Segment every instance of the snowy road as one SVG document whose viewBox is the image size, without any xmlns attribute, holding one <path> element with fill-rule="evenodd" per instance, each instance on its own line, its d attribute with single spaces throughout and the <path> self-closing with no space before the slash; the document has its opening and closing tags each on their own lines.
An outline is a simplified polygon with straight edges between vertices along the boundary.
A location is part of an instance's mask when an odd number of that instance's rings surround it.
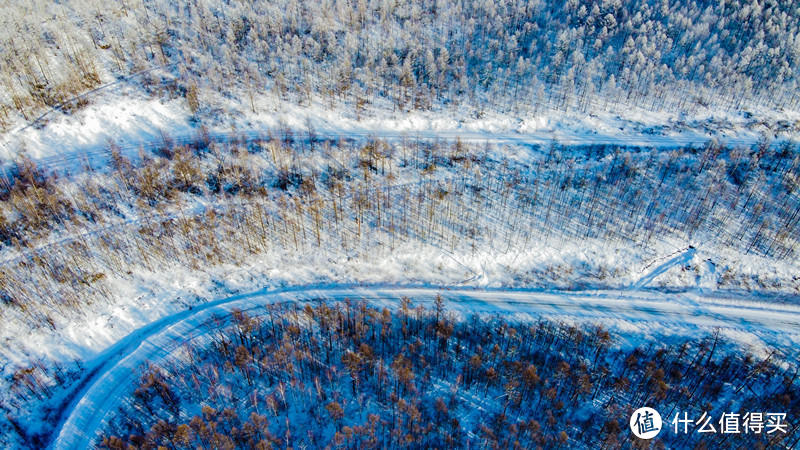
<svg viewBox="0 0 800 450">
<path fill-rule="evenodd" d="M 716 328 L 729 335 L 750 336 L 753 340 L 780 346 L 795 346 L 800 340 L 800 306 L 753 300 L 743 297 L 707 296 L 699 292 L 673 293 L 634 290 L 569 292 L 518 290 L 343 285 L 341 286 L 301 287 L 277 291 L 261 291 L 217 300 L 167 317 L 143 327 L 115 344 L 86 365 L 85 378 L 77 385 L 61 416 L 62 421 L 55 431 L 51 447 L 58 449 L 81 449 L 91 447 L 95 434 L 138 379 L 140 365 L 148 361 L 157 361 L 191 340 L 209 333 L 217 326 L 213 319 L 237 308 L 255 316 L 266 313 L 265 305 L 291 301 L 334 301 L 347 299 L 364 300 L 377 307 L 396 307 L 403 296 L 411 298 L 415 305 L 430 304 L 438 293 L 446 299 L 446 307 L 453 312 L 464 314 L 478 313 L 503 314 L 518 320 L 533 320 L 544 317 L 558 320 L 600 322 L 613 329 L 644 335 L 691 337 L 705 334 Z"/>
<path fill-rule="evenodd" d="M 530 133 L 512 131 L 492 132 L 465 130 L 399 130 L 388 128 L 338 128 L 331 126 L 315 130 L 315 139 L 324 140 L 352 139 L 357 140 L 374 138 L 389 141 L 413 140 L 442 141 L 454 141 L 458 139 L 464 142 L 547 147 L 554 142 L 564 146 L 605 145 L 666 149 L 689 147 L 700 147 L 708 142 L 713 136 L 688 131 L 671 135 L 660 135 L 637 132 L 628 132 L 616 134 L 603 134 L 574 132 L 566 129 L 546 130 Z M 39 168 L 64 174 L 74 174 L 84 171 L 88 163 L 95 168 L 107 165 L 109 155 L 109 147 L 107 139 L 102 144 L 81 146 L 44 157 L 33 159 Z M 291 129 L 284 133 L 266 129 L 250 129 L 231 132 L 210 132 L 206 137 L 209 142 L 222 143 L 236 141 L 252 142 L 267 139 L 271 131 L 272 137 L 285 138 L 308 139 L 308 130 Z M 148 136 L 144 138 L 119 139 L 116 144 L 122 155 L 136 159 L 140 150 L 152 152 L 164 146 L 164 137 Z M 758 136 L 744 135 L 714 136 L 729 146 L 750 146 L 758 143 Z M 196 143 L 199 138 L 198 129 L 171 135 L 168 139 L 171 144 L 181 146 Z M 10 171 L 13 163 L 7 160 L 0 163 L 0 171 Z M 772 145 L 778 145 L 783 140 L 775 140 Z"/>
</svg>

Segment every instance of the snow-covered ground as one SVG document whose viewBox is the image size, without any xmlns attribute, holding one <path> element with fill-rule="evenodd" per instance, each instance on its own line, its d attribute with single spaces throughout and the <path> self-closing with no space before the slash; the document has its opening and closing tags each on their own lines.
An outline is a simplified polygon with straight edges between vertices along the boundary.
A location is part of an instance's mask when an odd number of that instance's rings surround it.
<svg viewBox="0 0 800 450">
<path fill-rule="evenodd" d="M 314 247 L 290 254 L 279 248 L 243 260 L 240 264 L 205 267 L 196 271 L 176 267 L 168 273 L 140 270 L 125 277 L 109 272 L 104 282 L 116 297 L 91 304 L 91 311 L 68 316 L 56 315 L 53 329 L 45 326 L 33 330 L 9 317 L 0 333 L 3 376 L 10 377 L 16 369 L 38 360 L 67 362 L 88 359 L 138 328 L 161 318 L 234 292 L 245 292 L 267 286 L 271 288 L 322 283 L 415 283 L 454 286 L 491 287 L 528 287 L 565 289 L 618 288 L 628 286 L 705 291 L 736 288 L 754 291 L 772 291 L 773 301 L 795 301 L 798 293 L 797 261 L 790 259 L 776 260 L 712 244 L 699 239 L 687 242 L 680 237 L 667 236 L 654 241 L 648 248 L 609 242 L 599 237 L 564 238 L 556 235 L 544 235 L 522 246 L 510 243 L 495 247 L 489 244 L 476 248 L 443 248 L 429 242 L 399 242 L 390 249 L 377 237 L 374 246 L 351 252 Z M 330 122 L 317 121 L 313 130 L 319 137 L 326 130 L 334 136 L 362 137 L 369 134 L 366 128 L 355 129 L 317 126 L 321 123 L 343 124 L 348 120 L 320 109 L 313 110 Z M 186 208 L 147 219 L 203 214 L 214 206 L 206 198 L 193 196 Z M 471 139 L 517 144 L 525 141 L 520 133 L 502 133 L 495 130 L 473 131 Z M 411 137 L 401 124 L 370 119 L 363 122 L 385 127 L 383 137 Z M 501 156 L 525 163 L 527 146 L 511 145 L 497 149 Z M 250 124 L 255 129 L 273 124 L 277 128 L 252 131 L 252 137 L 270 130 L 305 126 L 303 116 L 297 114 L 295 122 Z M 446 127 L 421 121 L 417 127 L 432 126 L 426 137 L 452 138 L 463 136 L 460 132 L 446 132 Z M 98 230 L 74 230 L 76 234 L 59 234 L 43 245 L 59 245 Z M 43 159 L 56 168 L 83 161 L 72 156 L 55 154 Z M 489 224 L 503 230 L 508 226 L 502 217 L 485 217 Z M 3 263 L 20 256 L 15 248 L 6 248 L 2 255 Z M 95 147 L 97 154 L 84 154 L 88 158 L 106 155 L 106 146 Z M 185 133 L 185 139 L 196 139 L 196 131 L 186 124 Z M 163 144 L 163 137 L 157 137 L 147 143 L 150 149 Z M 218 139 L 223 140 L 241 132 L 219 132 Z M 594 142 L 593 135 L 576 133 L 586 143 Z M 140 120 L 149 120 L 158 115 L 140 114 Z M 88 135 L 104 130 L 100 127 L 89 130 Z M 81 152 L 93 147 L 75 147 Z M 411 115 L 405 122 L 416 123 Z M 531 136 L 531 143 L 541 143 Z M 688 244 L 696 247 L 686 252 Z M 657 145 L 657 135 L 651 143 Z M 311 158 L 323 158 L 319 153 Z M 120 226 L 121 233 L 129 229 Z M 45 133 L 46 129 L 31 131 Z"/>
<path fill-rule="evenodd" d="M 363 298 L 376 305 L 395 306 L 403 294 L 425 303 L 442 291 L 451 310 L 460 313 L 507 314 L 523 320 L 544 317 L 576 323 L 600 323 L 628 338 L 631 345 L 647 340 L 704 335 L 716 329 L 747 352 L 762 353 L 774 348 L 796 351 L 800 342 L 800 263 L 793 257 L 774 259 L 721 244 L 707 236 L 658 236 L 646 245 L 596 236 L 533 235 L 532 242 L 518 245 L 505 209 L 479 224 L 496 227 L 497 244 L 490 239 L 451 247 L 425 240 L 384 243 L 387 233 L 377 231 L 366 244 L 342 250 L 338 241 L 315 246 L 272 247 L 259 254 L 242 256 L 240 263 L 148 270 L 137 267 L 126 273 L 98 268 L 109 297 L 64 313 L 54 308 L 46 313 L 52 322 L 34 323 L 4 297 L 0 305 L 8 308 L 0 334 L 0 403 L 20 416 L 31 413 L 31 433 L 51 430 L 54 413 L 64 420 L 54 448 L 85 448 L 106 416 L 133 384 L 140 364 L 163 357 L 184 342 L 210 331 L 209 318 L 238 307 L 255 313 L 269 302 Z M 503 158 L 524 165 L 530 154 L 554 143 L 564 145 L 605 144 L 666 150 L 702 146 L 711 140 L 733 147 L 751 147 L 763 141 L 792 144 L 795 158 L 800 140 L 800 112 L 761 108 L 730 112 L 699 105 L 691 116 L 624 105 L 586 104 L 586 114 L 545 109 L 520 111 L 483 111 L 480 97 L 469 105 L 466 94 L 457 106 L 435 106 L 429 111 L 400 111 L 387 99 L 378 98 L 363 107 L 337 100 L 258 92 L 252 99 L 241 85 L 221 94 L 199 85 L 200 113 L 194 116 L 181 93 L 145 93 L 137 74 L 123 69 L 110 52 L 100 52 L 98 85 L 78 96 L 85 105 L 67 115 L 57 107 L 29 121 L 13 115 L 8 130 L 0 135 L 0 170 L 6 172 L 22 155 L 59 174 L 75 174 L 107 165 L 111 144 L 130 157 L 168 145 L 194 142 L 201 135 L 219 143 L 288 133 L 334 139 L 437 140 L 503 144 Z M 0 253 L 0 272 L 13 262 L 34 258 L 43 251 L 107 231 L 134 233 L 141 216 L 120 214 L 120 222 L 59 230 L 28 246 L 5 246 Z M 45 401 L 25 404 L 10 391 L 18 370 L 37 365 L 83 366 L 76 380 Z M 144 218 L 148 220 L 190 216 L 201 217 L 230 198 L 190 197 L 189 205 Z M 148 63 L 146 71 L 173 81 L 180 71 L 161 70 L 179 63 L 167 60 L 162 47 L 163 67 Z M 126 6 L 123 22 L 140 27 Z M 0 435 L 0 445 L 15 445 Z M 769 182 L 781 190 L 779 177 Z M 399 179 L 396 187 L 413 180 Z M 11 428 L 0 421 L 0 430 Z"/>
<path fill-rule="evenodd" d="M 718 289 L 724 272 L 736 273 L 750 292 L 740 292 L 742 298 L 755 297 L 771 283 L 785 283 L 796 274 L 796 260 L 777 261 L 753 254 L 744 259 L 738 252 L 700 245 L 689 250 L 677 238 L 660 241 L 648 250 L 609 244 L 601 239 L 564 240 L 558 237 L 546 237 L 522 249 L 504 248 L 457 249 L 453 251 L 428 243 L 397 243 L 393 249 L 377 246 L 358 253 L 346 254 L 334 249 L 311 247 L 289 255 L 281 248 L 245 259 L 237 266 L 227 264 L 195 270 L 179 267 L 157 272 L 142 270 L 128 276 L 109 275 L 104 281 L 116 297 L 91 304 L 87 311 L 67 316 L 55 316 L 55 329 L 43 326 L 34 330 L 11 314 L 0 331 L 3 378 L 11 377 L 16 369 L 40 360 L 66 362 L 88 360 L 142 326 L 187 309 L 201 307 L 214 299 L 260 288 L 277 289 L 293 286 L 339 283 L 414 284 L 480 288 L 524 287 L 542 289 L 618 289 L 627 287 L 676 290 L 704 295 L 730 295 L 730 291 Z M 800 303 L 791 285 L 786 285 L 763 296 L 766 303 Z"/>
<path fill-rule="evenodd" d="M 800 343 L 800 312 L 795 291 L 797 262 L 750 255 L 745 258 L 734 250 L 667 237 L 647 249 L 613 245 L 600 238 L 566 240 L 549 236 L 525 248 L 491 248 L 446 250 L 432 245 L 408 243 L 354 255 L 322 251 L 305 254 L 281 255 L 281 249 L 249 259 L 239 266 L 205 267 L 195 272 L 178 269 L 171 273 L 138 272 L 128 277 L 109 276 L 106 283 L 119 299 L 91 305 L 91 313 L 57 318 L 57 327 L 31 330 L 10 321 L 0 332 L 3 376 L 7 381 L 16 369 L 35 361 L 84 362 L 83 381 L 55 397 L 51 401 L 72 400 L 61 436 L 82 439 L 89 436 L 136 376 L 132 370 L 144 361 L 160 357 L 180 342 L 206 330 L 202 324 L 211 315 L 235 308 L 252 309 L 269 302 L 291 300 L 365 298 L 376 304 L 394 305 L 401 294 L 428 302 L 440 288 L 391 288 L 398 285 L 448 286 L 449 307 L 458 312 L 503 313 L 522 318 L 545 317 L 578 322 L 599 322 L 630 337 L 634 343 L 643 338 L 701 335 L 719 327 L 727 337 L 756 353 L 775 346 L 792 350 Z M 745 118 L 722 114 L 689 119 L 632 111 L 626 118 L 610 113 L 605 116 L 566 116 L 552 111 L 529 117 L 490 112 L 477 119 L 467 107 L 451 111 L 397 113 L 379 107 L 356 115 L 350 108 L 320 104 L 297 106 L 266 96 L 257 99 L 257 113 L 234 114 L 203 122 L 212 141 L 225 141 L 243 136 L 251 139 L 287 130 L 299 135 L 312 131 L 319 137 L 451 140 L 511 144 L 514 149 L 551 144 L 612 144 L 666 149 L 702 145 L 712 138 L 736 146 L 750 146 L 775 133 L 769 127 Z M 167 102 L 137 97 L 135 93 L 114 91 L 93 98 L 92 104 L 69 117 L 54 111 L 41 126 L 19 127 L 0 138 L 0 155 L 7 164 L 22 152 L 49 170 L 75 172 L 87 163 L 96 167 L 104 164 L 112 140 L 128 155 L 159 148 L 166 141 L 178 143 L 194 141 L 200 132 L 181 99 Z M 718 290 L 727 271 L 741 278 L 735 285 L 753 291 L 737 293 Z M 58 441 L 57 448 L 79 448 L 84 441 Z M 247 110 L 241 105 L 216 105 L 223 111 Z M 785 295 L 758 293 L 773 284 Z M 777 134 L 778 141 L 797 139 L 796 133 Z M 333 286 L 325 288 L 287 288 L 311 284 Z M 336 286 L 340 283 L 364 283 L 373 287 Z M 569 292 L 555 290 L 588 287 L 597 289 Z M 264 291 L 236 296 L 267 286 Z M 542 290 L 501 290 L 511 287 Z"/>
<path fill-rule="evenodd" d="M 635 108 L 619 113 L 612 112 L 579 115 L 547 110 L 523 114 L 486 112 L 476 119 L 473 108 L 465 105 L 453 109 L 403 112 L 393 111 L 389 104 L 376 104 L 358 113 L 346 105 L 330 105 L 318 100 L 304 106 L 282 101 L 269 94 L 256 97 L 254 113 L 238 100 L 220 100 L 209 109 L 226 113 L 210 114 L 198 123 L 192 116 L 183 99 L 163 100 L 144 97 L 131 88 L 121 88 L 113 91 L 94 94 L 90 105 L 70 115 L 55 110 L 33 125 L 21 124 L 0 137 L 0 159 L 8 162 L 23 154 L 47 167 L 75 169 L 107 153 L 111 141 L 133 156 L 142 148 L 150 150 L 164 144 L 164 138 L 179 143 L 197 139 L 200 123 L 214 140 L 243 136 L 255 137 L 287 130 L 300 134 L 311 128 L 319 137 L 378 137 L 387 139 L 420 138 L 545 145 L 555 142 L 563 145 L 600 144 L 670 148 L 702 145 L 713 139 L 732 146 L 746 146 L 754 144 L 765 137 L 781 141 L 798 139 L 798 132 L 793 128 L 781 131 L 775 124 L 779 121 L 793 125 L 800 120 L 800 115 L 793 112 L 763 112 L 757 119 L 733 113 L 708 111 L 693 117 L 663 113 L 654 113 Z"/>
<path fill-rule="evenodd" d="M 214 318 L 237 309 L 256 317 L 267 313 L 264 305 L 281 302 L 298 302 L 364 300 L 375 306 L 397 307 L 401 297 L 411 298 L 417 304 L 431 304 L 438 293 L 446 299 L 447 308 L 460 315 L 481 314 L 504 314 L 519 320 L 535 320 L 540 317 L 579 323 L 601 323 L 616 331 L 622 331 L 634 345 L 641 338 L 656 339 L 701 336 L 717 329 L 728 338 L 746 345 L 756 353 L 761 353 L 765 345 L 792 348 L 800 343 L 800 306 L 778 304 L 734 297 L 705 296 L 698 293 L 666 293 L 655 291 L 616 291 L 556 292 L 523 290 L 372 286 L 325 286 L 319 287 L 286 289 L 274 292 L 262 291 L 221 299 L 161 319 L 134 332 L 86 363 L 86 378 L 62 399 L 67 406 L 62 416 L 63 420 L 52 443 L 53 449 L 89 448 L 105 418 L 135 385 L 142 364 L 158 361 L 192 340 L 216 330 Z"/>
</svg>

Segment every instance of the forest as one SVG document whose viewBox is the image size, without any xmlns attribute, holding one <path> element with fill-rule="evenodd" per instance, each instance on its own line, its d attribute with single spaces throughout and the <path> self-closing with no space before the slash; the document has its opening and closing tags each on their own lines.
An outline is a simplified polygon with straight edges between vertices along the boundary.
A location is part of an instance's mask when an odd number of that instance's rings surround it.
<svg viewBox="0 0 800 450">
<path fill-rule="evenodd" d="M 455 0 L 120 0 L 0 1 L 0 447 L 9 448 L 353 448 L 791 448 L 798 447 L 800 303 L 800 2 L 792 0 Z M 669 431 L 676 412 L 720 418 L 723 413 L 787 413 L 786 432 L 702 435 Z M 645 404 L 664 413 L 665 429 L 653 442 L 637 439 L 626 420 Z M 154 353 L 136 353 L 183 326 L 191 330 Z M 309 298 L 314 289 L 327 289 L 331 297 Z M 235 309 L 249 298 L 259 307 Z"/>
<path fill-rule="evenodd" d="M 521 148 L 456 142 L 318 139 L 310 129 L 303 136 L 278 129 L 262 138 L 217 142 L 200 135 L 189 144 L 174 144 L 168 136 L 157 152 L 128 159 L 112 145 L 100 167 L 88 165 L 80 174 L 57 176 L 43 172 L 30 160 L 24 161 L 4 180 L 0 194 L 2 262 L 0 266 L 0 315 L 10 329 L 43 330 L 54 335 L 97 308 L 126 303 L 121 283 L 142 283 L 150 273 L 213 273 L 231 267 L 259 272 L 263 265 L 308 260 L 323 267 L 337 260 L 379 261 L 395 253 L 432 248 L 458 259 L 494 251 L 525 252 L 548 244 L 562 249 L 565 243 L 595 238 L 618 248 L 634 246 L 653 256 L 664 240 L 703 239 L 704 245 L 779 262 L 796 258 L 800 202 L 796 174 L 800 160 L 789 147 L 777 147 L 768 142 L 751 149 L 715 145 L 672 152 L 602 145 L 573 148 L 556 146 L 532 149 L 530 159 L 519 159 Z M 81 376 L 82 364 L 38 359 L 17 367 L 9 378 L 9 396 L 0 403 L 12 424 L 27 442 L 42 442 L 35 431 L 27 431 L 17 416 L 32 405 L 53 398 Z M 512 286 L 563 286 L 570 289 L 624 286 L 625 260 L 616 265 L 588 267 L 582 276 L 573 267 L 555 266 L 513 272 Z M 533 431 L 517 424 L 528 445 L 550 447 L 564 439 L 614 447 L 620 431 L 605 433 L 604 444 L 565 428 L 565 439 L 546 426 L 547 417 L 535 416 L 543 429 Z M 718 289 L 786 289 L 786 279 L 750 278 L 732 266 L 719 276 Z M 511 437 L 492 429 L 463 434 L 459 427 L 435 431 L 457 447 L 478 435 L 482 442 L 503 442 Z M 141 435 L 135 445 L 145 445 L 152 423 L 135 430 L 113 431 L 119 440 Z M 352 430 L 382 429 L 384 439 L 401 430 L 379 425 L 380 421 L 345 424 Z M 259 436 L 259 440 L 301 438 L 296 429 L 281 428 Z M 162 367 L 146 372 L 152 389 L 163 389 Z M 193 429 L 187 418 L 174 412 L 163 432 L 183 424 Z M 357 447 L 364 437 L 347 437 L 344 422 L 336 439 Z M 254 409 L 242 415 L 225 426 L 242 430 Z M 742 376 L 753 368 L 739 368 L 737 373 L 718 374 L 715 383 Z M 583 369 L 598 377 L 595 353 L 578 353 L 593 362 Z M 453 326 L 494 328 L 496 320 L 483 325 L 472 322 L 451 322 Z M 421 399 L 406 398 L 418 411 L 436 398 Z M 214 420 L 225 410 L 219 404 L 202 420 Z M 717 356 L 735 359 L 736 350 L 731 344 Z M 433 326 L 421 311 L 419 330 Z M 569 396 L 573 407 L 581 396 L 576 386 Z M 185 439 L 212 439 L 196 430 Z M 210 445 L 207 441 L 188 440 L 185 446 Z M 554 334 L 566 333 L 559 324 L 549 324 Z M 582 341 L 596 339 L 575 328 Z M 496 344 L 504 348 L 512 344 L 497 336 Z M 678 369 L 678 373 L 698 373 L 691 366 Z M 712 359 L 694 354 L 696 365 Z M 571 368 L 583 363 L 564 357 Z M 618 376 L 647 377 L 639 371 Z M 122 445 L 108 435 L 109 447 Z M 397 355 L 389 355 L 385 362 L 388 368 Z M 232 430 L 220 433 L 233 439 Z M 312 439 L 334 439 L 324 434 Z"/>
<path fill-rule="evenodd" d="M 134 273 L 233 265 L 246 266 L 254 256 L 282 253 L 300 256 L 319 252 L 356 258 L 372 254 L 387 254 L 404 245 L 433 246 L 456 255 L 473 253 L 496 247 L 521 252 L 544 241 L 599 239 L 608 244 L 649 248 L 673 237 L 687 242 L 698 238 L 741 255 L 756 254 L 778 261 L 796 258 L 800 224 L 799 158 L 788 145 L 774 150 L 767 142 L 755 149 L 728 148 L 715 145 L 667 153 L 610 146 L 540 149 L 528 162 L 511 159 L 519 150 L 455 142 L 318 140 L 313 137 L 284 135 L 221 144 L 198 138 L 189 146 L 169 146 L 169 141 L 155 154 L 132 160 L 109 147 L 109 165 L 64 180 L 41 172 L 30 159 L 17 166 L 0 188 L 0 245 L 6 258 L 0 264 L 0 317 L 36 328 L 46 326 L 56 329 L 56 318 L 78 314 L 95 303 L 114 299 L 114 280 L 134 278 Z M 543 272 L 517 274 L 519 284 L 540 283 L 580 287 L 583 282 L 570 279 L 569 268 L 552 267 Z M 733 269 L 720 277 L 720 287 L 771 289 L 788 280 L 749 279 Z M 587 282 L 617 284 L 622 268 L 594 267 Z"/>
<path fill-rule="evenodd" d="M 279 1 L 275 2 L 127 0 L 117 3 L 89 0 L 6 2 L 0 42 L 0 128 L 8 129 L 21 121 L 31 123 L 53 108 L 70 114 L 92 102 L 86 94 L 110 83 L 126 85 L 159 98 L 184 98 L 195 115 L 209 118 L 231 112 L 224 98 L 235 97 L 256 113 L 254 98 L 267 91 L 286 101 L 308 104 L 314 97 L 330 104 L 344 103 L 358 110 L 376 103 L 399 111 L 454 108 L 465 103 L 480 116 L 484 111 L 537 112 L 544 110 L 591 112 L 610 110 L 624 112 L 634 106 L 644 110 L 693 113 L 706 107 L 716 111 L 796 110 L 800 101 L 797 75 L 800 71 L 800 5 L 790 0 L 725 0 L 717 2 L 650 0 L 607 0 L 554 2 L 393 0 Z"/>
<path fill-rule="evenodd" d="M 440 297 L 432 307 L 415 306 L 411 299 L 403 298 L 399 310 L 379 309 L 358 301 L 271 304 L 254 312 L 233 311 L 229 316 L 214 318 L 219 331 L 201 342 L 189 341 L 165 360 L 142 369 L 140 385 L 134 386 L 102 434 L 102 448 L 434 448 L 618 448 L 623 445 L 633 448 L 791 448 L 798 443 L 798 424 L 785 433 L 713 434 L 662 432 L 655 444 L 634 437 L 619 419 L 645 403 L 664 412 L 686 412 L 699 417 L 703 411 L 719 416 L 723 412 L 770 411 L 777 407 L 795 417 L 800 411 L 800 385 L 797 368 L 784 369 L 779 356 L 772 355 L 762 360 L 721 350 L 726 344 L 718 334 L 670 345 L 649 344 L 629 350 L 614 346 L 615 337 L 601 327 L 583 329 L 544 320 L 523 324 L 496 317 L 453 317 Z"/>
</svg>

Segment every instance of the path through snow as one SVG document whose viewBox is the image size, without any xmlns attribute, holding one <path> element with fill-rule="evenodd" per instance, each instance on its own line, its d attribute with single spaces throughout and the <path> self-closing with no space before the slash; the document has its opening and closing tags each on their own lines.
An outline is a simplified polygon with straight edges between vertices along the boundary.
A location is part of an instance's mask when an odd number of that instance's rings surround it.
<svg viewBox="0 0 800 450">
<path fill-rule="evenodd" d="M 686 265 L 694 257 L 696 250 L 693 246 L 689 246 L 688 248 L 676 256 L 661 264 L 653 269 L 648 273 L 640 278 L 632 287 L 635 289 L 641 289 L 645 287 L 657 277 L 667 271 L 671 268 L 680 265 Z"/>
</svg>

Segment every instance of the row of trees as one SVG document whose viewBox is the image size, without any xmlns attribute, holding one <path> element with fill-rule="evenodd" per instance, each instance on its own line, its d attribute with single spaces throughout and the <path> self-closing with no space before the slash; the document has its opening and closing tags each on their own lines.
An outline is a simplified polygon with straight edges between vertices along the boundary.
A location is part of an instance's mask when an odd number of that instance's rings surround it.
<svg viewBox="0 0 800 450">
<path fill-rule="evenodd" d="M 10 126 L 17 114 L 30 121 L 42 111 L 113 78 L 137 74 L 127 82 L 141 86 L 153 95 L 185 95 L 193 112 L 199 112 L 221 92 L 240 96 L 255 111 L 254 96 L 267 90 L 304 103 L 316 95 L 334 102 L 343 100 L 357 108 L 386 99 L 399 109 L 425 109 L 468 102 L 479 110 L 536 110 L 547 108 L 588 111 L 604 110 L 611 105 L 640 106 L 646 109 L 692 111 L 703 105 L 744 110 L 760 105 L 776 108 L 798 107 L 798 9 L 791 0 L 770 1 L 731 0 L 714 5 L 685 1 L 623 1 L 559 2 L 469 1 L 460 3 L 388 2 L 377 0 L 314 2 L 292 0 L 234 3 L 219 1 L 177 2 L 133 0 L 114 5 L 94 0 L 73 0 L 55 3 L 43 0 L 10 5 L 5 11 L 0 44 L 0 80 L 6 93 L 0 100 L 0 125 Z M 81 105 L 73 100 L 65 109 Z"/>
<path fill-rule="evenodd" d="M 216 319 L 210 340 L 191 344 L 163 361 L 145 368 L 139 386 L 129 386 L 130 394 L 110 420 L 100 439 L 104 448 L 261 448 L 302 446 L 356 448 L 461 448 L 477 446 L 492 448 L 617 448 L 622 445 L 648 449 L 650 442 L 636 440 L 627 430 L 627 420 L 634 409 L 646 404 L 664 413 L 683 410 L 691 415 L 729 411 L 783 411 L 793 418 L 800 410 L 800 390 L 796 368 L 781 365 L 778 355 L 760 361 L 721 350 L 726 345 L 717 334 L 698 340 L 620 350 L 614 343 L 614 337 L 601 328 L 580 328 L 552 322 L 516 323 L 496 317 L 454 318 L 440 296 L 431 305 L 415 307 L 407 297 L 400 300 L 396 311 L 372 308 L 361 302 L 326 303 L 318 301 L 273 305 Z M 731 448 L 795 445 L 798 438 L 798 424 L 792 423 L 786 433 L 725 435 L 677 434 L 664 429 L 655 446 Z"/>
</svg>

